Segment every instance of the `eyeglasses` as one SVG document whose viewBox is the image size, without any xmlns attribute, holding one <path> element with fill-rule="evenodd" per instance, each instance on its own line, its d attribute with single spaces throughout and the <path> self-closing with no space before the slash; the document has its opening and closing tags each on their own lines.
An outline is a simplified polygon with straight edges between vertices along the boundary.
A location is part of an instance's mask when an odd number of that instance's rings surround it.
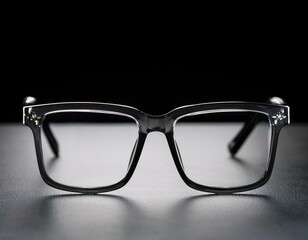
<svg viewBox="0 0 308 240">
<path fill-rule="evenodd" d="M 176 167 L 183 181 L 190 187 L 200 191 L 216 193 L 231 193 L 250 190 L 261 186 L 269 180 L 273 168 L 279 133 L 282 127 L 290 123 L 289 108 L 282 99 L 275 97 L 271 98 L 268 103 L 236 102 L 223 102 L 207 103 L 185 106 L 175 109 L 164 115 L 150 115 L 132 107 L 106 103 L 71 102 L 65 103 L 55 103 L 36 105 L 36 98 L 28 97 L 24 99 L 23 116 L 23 123 L 31 128 L 33 133 L 39 169 L 43 180 L 49 185 L 61 190 L 84 193 L 95 193 L 111 191 L 123 187 L 132 176 L 135 170 L 148 134 L 154 131 L 162 132 L 166 137 Z"/>
</svg>

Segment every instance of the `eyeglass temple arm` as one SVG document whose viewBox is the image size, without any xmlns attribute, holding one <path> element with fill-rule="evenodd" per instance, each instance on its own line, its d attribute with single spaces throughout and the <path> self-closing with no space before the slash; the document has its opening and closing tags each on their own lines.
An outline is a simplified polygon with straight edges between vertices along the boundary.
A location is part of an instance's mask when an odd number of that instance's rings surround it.
<svg viewBox="0 0 308 240">
<path fill-rule="evenodd" d="M 45 134 L 49 144 L 52 150 L 56 157 L 60 156 L 59 155 L 59 150 L 58 143 L 55 137 L 50 128 L 49 122 L 46 118 L 44 121 L 43 128 L 43 130 Z M 29 105 L 33 105 L 37 103 L 37 99 L 33 97 L 26 97 L 23 101 L 23 105 L 25 106 Z"/>
<path fill-rule="evenodd" d="M 235 155 L 241 147 L 249 135 L 253 130 L 254 128 L 258 123 L 261 119 L 261 118 L 260 114 L 252 114 L 247 120 L 242 128 L 238 133 L 228 145 L 229 150 L 232 155 Z M 284 100 L 278 97 L 273 97 L 265 101 L 268 103 L 275 104 L 279 105 L 286 104 Z"/>
</svg>

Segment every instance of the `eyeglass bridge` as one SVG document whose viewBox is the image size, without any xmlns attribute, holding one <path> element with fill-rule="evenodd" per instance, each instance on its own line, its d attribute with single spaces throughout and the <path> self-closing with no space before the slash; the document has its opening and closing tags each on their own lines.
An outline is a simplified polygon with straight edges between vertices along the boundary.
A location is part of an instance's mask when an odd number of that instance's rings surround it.
<svg viewBox="0 0 308 240">
<path fill-rule="evenodd" d="M 146 132 L 148 133 L 156 131 L 161 132 L 166 132 L 165 120 L 165 116 L 163 115 L 147 115 L 147 127 Z"/>
</svg>

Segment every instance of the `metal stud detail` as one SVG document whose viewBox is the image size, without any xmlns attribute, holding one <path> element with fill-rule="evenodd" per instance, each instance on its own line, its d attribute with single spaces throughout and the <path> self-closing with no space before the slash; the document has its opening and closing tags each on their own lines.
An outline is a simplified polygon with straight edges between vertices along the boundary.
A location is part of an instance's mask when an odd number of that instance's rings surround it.
<svg viewBox="0 0 308 240">
<path fill-rule="evenodd" d="M 42 117 L 36 116 L 38 115 L 34 112 L 31 112 L 30 116 L 27 116 L 27 118 L 31 121 L 35 122 L 35 125 L 38 125 L 39 123 L 39 119 Z"/>
<path fill-rule="evenodd" d="M 283 112 L 279 112 L 272 116 L 272 119 L 274 119 L 274 124 L 277 125 L 279 121 L 285 120 L 284 119 L 288 116 L 284 115 L 284 113 Z"/>
</svg>

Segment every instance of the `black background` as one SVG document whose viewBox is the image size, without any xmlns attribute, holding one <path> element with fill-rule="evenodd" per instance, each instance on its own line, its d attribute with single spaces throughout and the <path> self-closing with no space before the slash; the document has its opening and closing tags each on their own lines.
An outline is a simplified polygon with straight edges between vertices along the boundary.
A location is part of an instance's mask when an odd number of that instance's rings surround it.
<svg viewBox="0 0 308 240">
<path fill-rule="evenodd" d="M 230 100 L 263 101 L 272 96 L 282 96 L 291 107 L 291 121 L 308 121 L 308 115 L 306 109 L 306 101 L 307 90 L 304 86 L 307 79 L 304 50 L 306 45 L 302 23 L 303 14 L 289 15 L 282 11 L 265 10 L 263 17 L 248 10 L 243 18 L 233 14 L 231 18 L 220 13 L 212 17 L 202 9 L 202 14 L 192 11 L 192 19 L 182 12 L 175 18 L 168 12 L 169 19 L 158 24 L 158 18 L 153 18 L 149 23 L 141 18 L 132 19 L 131 13 L 127 19 L 123 15 L 108 17 L 104 14 L 93 14 L 90 22 L 78 12 L 75 17 L 61 20 L 44 12 L 20 9 L 14 7 L 12 13 L 4 25 L 1 80 L 1 122 L 22 121 L 21 101 L 27 94 L 37 97 L 40 103 L 66 101 L 89 101 L 112 102 L 134 106 L 146 112 L 155 114 L 164 113 L 181 105 L 204 102 Z"/>
<path fill-rule="evenodd" d="M 8 75 L 3 78 L 4 84 L 2 90 L 2 122 L 22 122 L 22 101 L 25 96 L 33 96 L 37 98 L 39 103 L 67 101 L 94 101 L 115 103 L 133 106 L 149 114 L 162 114 L 182 105 L 214 101 L 242 100 L 247 101 L 264 101 L 272 96 L 280 96 L 291 106 L 291 121 L 296 122 L 308 121 L 305 103 L 305 94 L 306 90 L 301 83 L 305 80 L 282 70 L 275 75 L 275 71 L 265 72 L 254 70 L 245 74 L 241 72 L 221 71 L 199 65 L 183 63 L 159 63 L 140 66 L 139 68 L 116 65 L 115 71 L 96 71 L 91 69 L 73 68 L 43 68 L 29 64 L 23 68 L 12 69 Z"/>
</svg>

